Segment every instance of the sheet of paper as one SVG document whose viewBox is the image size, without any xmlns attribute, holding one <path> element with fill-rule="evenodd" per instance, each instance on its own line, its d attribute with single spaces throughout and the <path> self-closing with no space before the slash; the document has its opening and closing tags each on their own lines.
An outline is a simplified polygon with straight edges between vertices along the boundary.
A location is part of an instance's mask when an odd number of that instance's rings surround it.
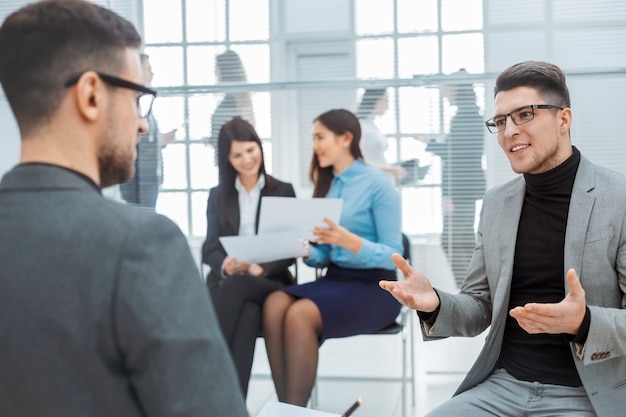
<svg viewBox="0 0 626 417">
<path fill-rule="evenodd" d="M 341 417 L 337 414 L 334 414 L 311 409 L 273 401 L 266 402 L 257 417 Z"/>
<path fill-rule="evenodd" d="M 263 197 L 261 201 L 260 216 L 258 234 L 290 232 L 296 233 L 299 237 L 306 240 L 310 240 L 315 239 L 311 229 L 316 226 L 323 227 L 329 227 L 321 219 L 327 218 L 336 223 L 339 223 L 343 200 L 335 198 L 313 198 L 305 199 L 301 198 L 279 197 Z"/>
<path fill-rule="evenodd" d="M 293 258 L 306 255 L 306 251 L 302 245 L 299 236 L 293 232 L 287 232 L 285 233 L 273 233 L 260 235 L 244 236 L 225 236 L 219 238 L 221 243 L 228 255 L 233 257 L 253 263 L 261 263 L 274 261 L 282 259 Z"/>
</svg>

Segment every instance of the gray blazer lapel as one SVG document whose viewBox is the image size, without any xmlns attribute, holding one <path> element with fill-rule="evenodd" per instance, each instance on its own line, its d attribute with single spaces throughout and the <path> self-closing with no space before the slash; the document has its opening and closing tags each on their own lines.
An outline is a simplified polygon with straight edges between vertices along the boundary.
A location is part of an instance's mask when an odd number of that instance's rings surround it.
<svg viewBox="0 0 626 417">
<path fill-rule="evenodd" d="M 595 196 L 590 193 L 595 187 L 595 168 L 593 164 L 582 156 L 576 176 L 572 192 L 569 209 L 565 241 L 564 266 L 564 276 L 566 291 L 569 290 L 566 279 L 567 269 L 574 268 L 579 276 L 581 272 L 585 239 L 595 200 Z"/>
<path fill-rule="evenodd" d="M 500 256 L 499 258 L 500 264 L 500 271 L 499 278 L 507 277 L 509 285 L 511 280 L 519 222 L 525 194 L 525 183 L 522 176 L 508 190 L 503 200 L 501 211 L 496 217 L 498 224 L 498 236 Z M 508 294 L 508 284 L 505 292 Z M 498 286 L 503 290 L 502 286 Z"/>
<path fill-rule="evenodd" d="M 456 393 L 463 392 L 484 380 L 492 371 L 499 357 L 506 320 L 508 316 L 508 307 L 518 226 L 526 188 L 524 178 L 521 176 L 497 189 L 487 195 L 483 206 L 484 210 L 481 219 L 485 232 L 483 241 L 484 247 L 487 273 L 492 300 L 492 319 L 490 333 L 486 340 L 485 345 L 477 360 Z"/>
</svg>

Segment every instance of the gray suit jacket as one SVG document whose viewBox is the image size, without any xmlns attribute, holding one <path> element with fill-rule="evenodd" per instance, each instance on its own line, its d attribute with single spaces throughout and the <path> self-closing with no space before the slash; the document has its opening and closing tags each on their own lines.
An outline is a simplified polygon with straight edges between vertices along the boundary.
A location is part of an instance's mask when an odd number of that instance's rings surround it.
<svg viewBox="0 0 626 417">
<path fill-rule="evenodd" d="M 208 293 L 198 273 L 185 238 L 177 227 L 166 218 L 141 208 L 121 205 L 103 198 L 93 183 L 74 172 L 50 165 L 29 164 L 18 166 L 4 176 L 0 185 L 0 416 L 15 416 L 248 416 L 229 355 L 219 329 Z"/>
<path fill-rule="evenodd" d="M 626 177 L 593 164 L 585 158 L 581 158 L 571 197 L 565 243 L 564 278 L 567 292 L 566 271 L 573 267 L 580 278 L 591 314 L 591 322 L 585 346 L 572 344 L 571 348 L 580 377 L 598 416 L 612 417 L 623 414 L 626 405 Z M 483 348 L 477 360 L 458 389 L 458 394 L 482 382 L 492 372 L 500 353 L 507 314 L 517 230 L 525 192 L 524 177 L 519 177 L 504 185 L 490 190 L 484 199 L 475 252 L 465 281 L 459 294 L 448 294 L 440 291 L 441 305 L 436 321 L 430 327 L 422 323 L 425 340 L 451 336 L 475 336 L 491 326 Z"/>
</svg>

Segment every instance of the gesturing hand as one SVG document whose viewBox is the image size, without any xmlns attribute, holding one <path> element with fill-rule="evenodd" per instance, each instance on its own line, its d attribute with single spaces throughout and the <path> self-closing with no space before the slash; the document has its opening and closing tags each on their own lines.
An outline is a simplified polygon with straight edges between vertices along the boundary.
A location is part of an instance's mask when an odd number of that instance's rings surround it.
<svg viewBox="0 0 626 417">
<path fill-rule="evenodd" d="M 424 312 L 433 312 L 439 305 L 440 301 L 429 280 L 419 271 L 411 267 L 405 259 L 400 255 L 395 252 L 392 256 L 392 260 L 396 266 L 400 269 L 404 276 L 404 280 L 398 281 L 385 281 L 383 280 L 379 282 L 380 287 L 388 291 L 401 303 L 409 308 Z"/>
<path fill-rule="evenodd" d="M 557 303 L 529 303 L 523 306 L 513 308 L 508 314 L 515 318 L 522 329 L 531 334 L 545 333 L 550 334 L 567 334 L 576 335 L 583 320 L 586 312 L 586 307 L 585 292 L 574 269 L 569 269 L 567 275 L 567 280 L 570 288 L 569 292 L 561 302 Z"/>
</svg>

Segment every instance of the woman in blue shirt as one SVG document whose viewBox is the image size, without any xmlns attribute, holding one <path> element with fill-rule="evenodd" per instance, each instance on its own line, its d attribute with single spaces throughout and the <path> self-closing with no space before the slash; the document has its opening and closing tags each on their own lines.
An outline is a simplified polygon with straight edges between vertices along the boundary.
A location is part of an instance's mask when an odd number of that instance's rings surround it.
<svg viewBox="0 0 626 417">
<path fill-rule="evenodd" d="M 314 228 L 315 238 L 304 261 L 307 265 L 319 268 L 327 267 L 327 273 L 317 281 L 287 287 L 273 293 L 267 298 L 264 308 L 264 333 L 271 370 L 279 401 L 305 406 L 310 396 L 316 376 L 319 346 L 327 339 L 374 332 L 392 323 L 401 309 L 395 299 L 378 288 L 378 281 L 382 279 L 396 280 L 395 267 L 391 260 L 391 254 L 402 251 L 399 197 L 387 175 L 378 169 L 364 164 L 359 145 L 362 130 L 355 115 L 347 110 L 338 109 L 326 112 L 315 119 L 313 129 L 313 155 L 310 172 L 310 177 L 314 184 L 314 197 L 343 198 L 343 205 L 339 225 L 325 218 L 328 228 Z"/>
</svg>

